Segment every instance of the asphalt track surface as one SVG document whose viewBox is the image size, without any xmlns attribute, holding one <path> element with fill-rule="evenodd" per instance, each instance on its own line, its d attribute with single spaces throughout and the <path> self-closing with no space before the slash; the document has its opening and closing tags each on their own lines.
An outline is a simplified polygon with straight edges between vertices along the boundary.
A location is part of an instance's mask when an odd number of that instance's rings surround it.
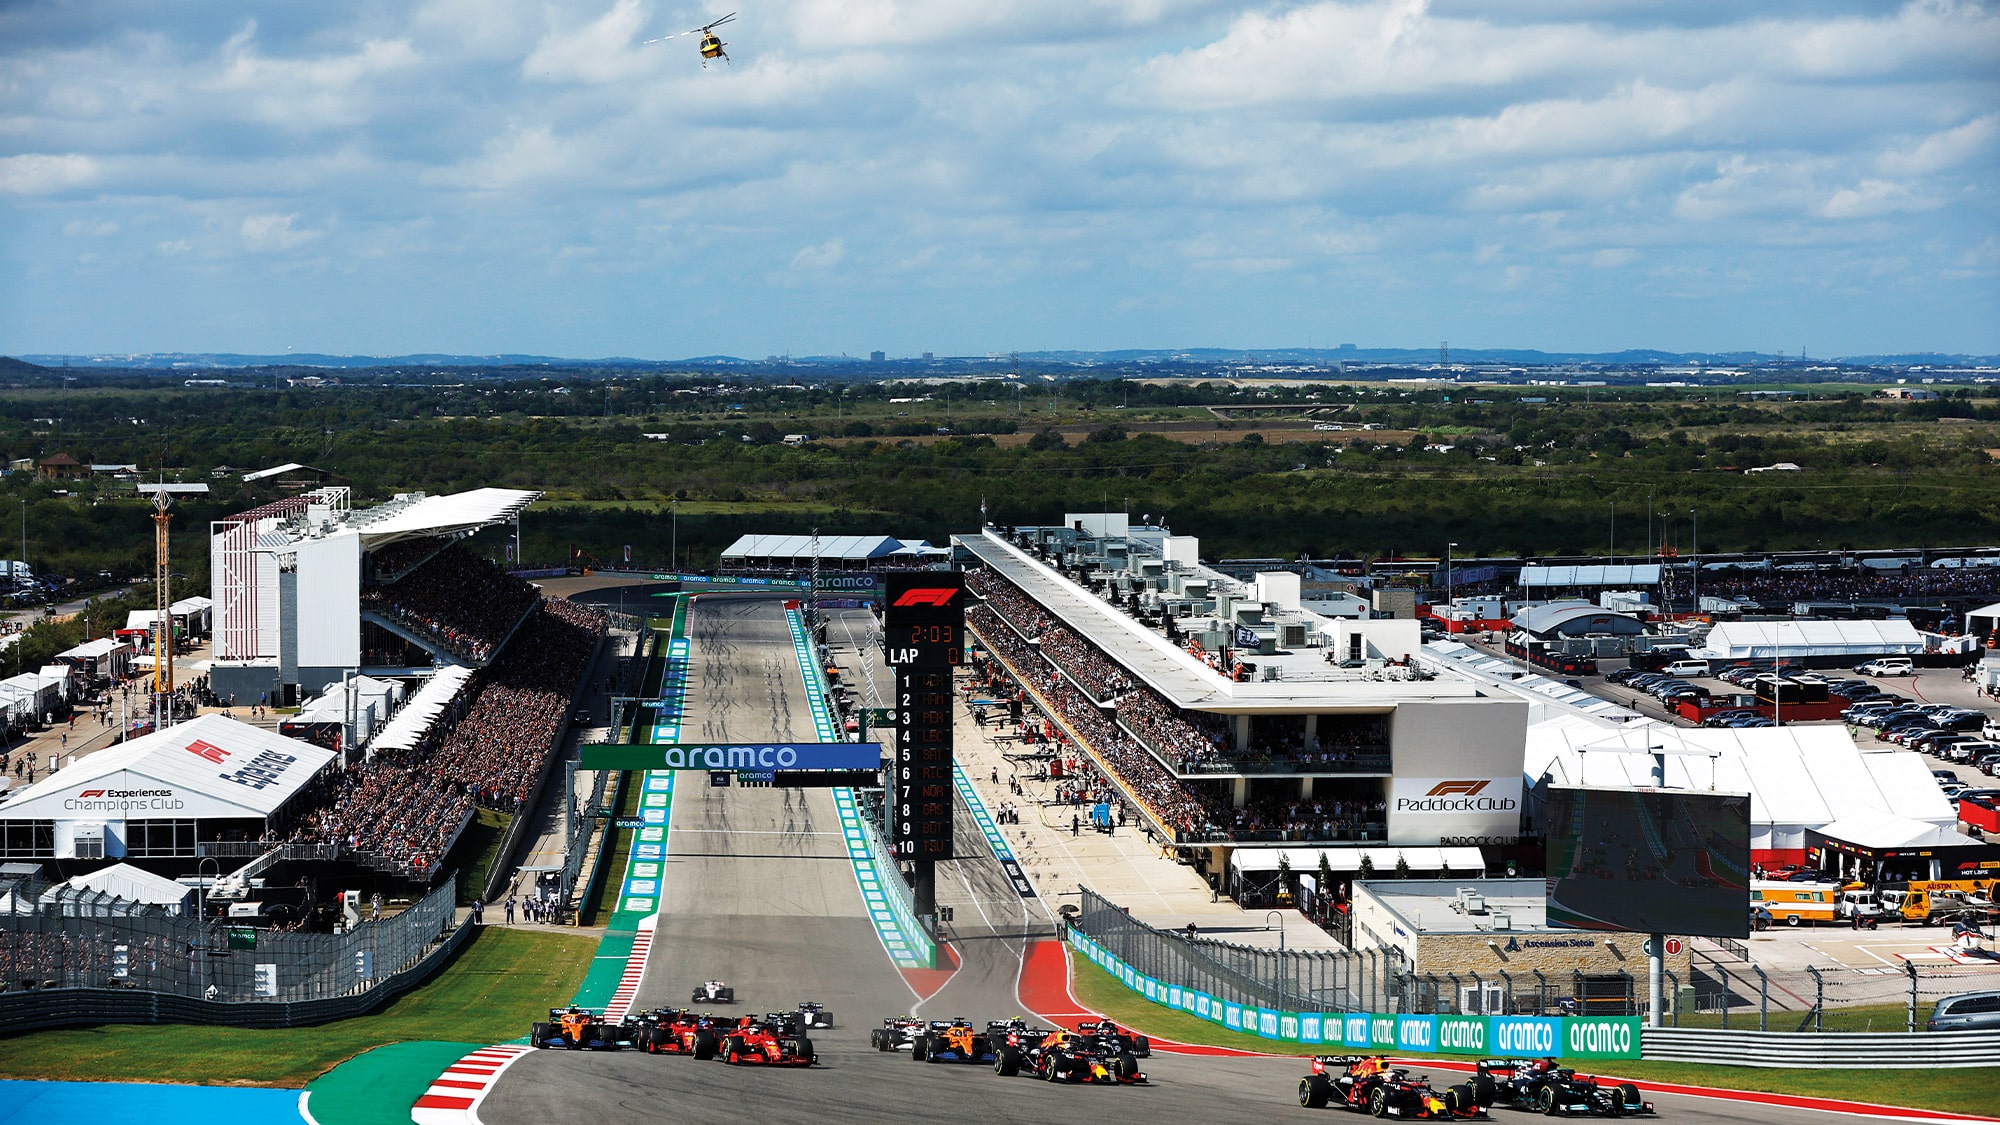
<svg viewBox="0 0 2000 1125">
<path fill-rule="evenodd" d="M 511 1067 L 478 1111 L 486 1125 L 546 1125 L 550 1122 L 938 1120 L 970 1124 L 1082 1120 L 1097 1123 L 1236 1122 L 1345 1113 L 1306 1110 L 1295 1104 L 1301 1059 L 1156 1055 L 1144 1063 L 1150 1085 L 1127 1087 L 1053 1086 L 1026 1078 L 1000 1079 L 989 1066 L 914 1063 L 906 1052 L 879 1053 L 868 1046 L 868 1029 L 890 1014 L 997 1019 L 1022 1014 L 1015 986 L 1027 938 L 1051 933 L 1039 902 L 1021 900 L 961 807 L 956 832 L 957 862 L 939 867 L 938 901 L 955 906 L 958 970 L 928 1001 L 891 965 L 865 915 L 829 793 L 817 790 L 707 789 L 700 774 L 685 774 L 674 798 L 661 915 L 636 1007 L 686 1006 L 693 986 L 714 977 L 734 984 L 740 1002 L 730 1011 L 760 1013 L 815 999 L 831 1008 L 839 1025 L 812 1034 L 820 1066 L 768 1070 L 635 1052 L 533 1052 Z M 691 741 L 811 739 L 813 731 L 781 606 L 775 599 L 703 596 L 694 603 L 687 735 Z M 1670 1095 L 1651 1095 L 1664 1119 L 1773 1125 L 1873 1118 Z M 1438 1086 L 1449 1084 L 1453 1072 L 1438 1070 Z"/>
</svg>

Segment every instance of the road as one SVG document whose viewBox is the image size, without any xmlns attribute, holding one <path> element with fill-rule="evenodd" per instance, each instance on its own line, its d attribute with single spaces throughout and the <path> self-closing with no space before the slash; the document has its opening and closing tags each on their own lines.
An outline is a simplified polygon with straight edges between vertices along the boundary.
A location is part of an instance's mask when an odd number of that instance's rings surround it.
<svg viewBox="0 0 2000 1125">
<path fill-rule="evenodd" d="M 1305 1067 L 1297 1057 L 1235 1058 L 1157 1054 L 1146 1064 L 1150 1085 L 1109 1089 L 1047 1085 L 1025 1078 L 1001 1079 L 985 1066 L 914 1064 L 907 1053 L 879 1053 L 868 1047 L 867 1030 L 889 1015 L 964 1016 L 980 1021 L 1022 1014 L 1015 987 L 1026 937 L 1049 932 L 1038 903 L 1020 900 L 961 807 L 955 844 L 962 858 L 939 873 L 939 901 L 954 906 L 960 970 L 927 1002 L 890 963 L 865 915 L 827 791 L 710 787 L 690 774 L 674 798 L 662 912 L 637 1007 L 684 1005 L 697 982 L 716 977 L 736 986 L 740 1011 L 765 1012 L 816 999 L 832 1009 L 839 1026 L 812 1036 L 822 1064 L 809 1070 L 733 1068 L 713 1062 L 637 1053 L 534 1052 L 509 1069 L 478 1111 L 486 1125 L 546 1125 L 551 1121 L 695 1120 L 812 1121 L 949 1119 L 955 1123 L 1038 1123 L 1080 1117 L 1096 1123 L 1183 1121 L 1229 1122 L 1298 1113 L 1295 1090 Z M 788 630 L 776 600 L 704 596 L 695 602 L 688 729 L 704 741 L 813 737 Z M 1663 1118 L 1762 1125 L 1833 1121 L 1847 1115 L 1658 1094 Z"/>
</svg>

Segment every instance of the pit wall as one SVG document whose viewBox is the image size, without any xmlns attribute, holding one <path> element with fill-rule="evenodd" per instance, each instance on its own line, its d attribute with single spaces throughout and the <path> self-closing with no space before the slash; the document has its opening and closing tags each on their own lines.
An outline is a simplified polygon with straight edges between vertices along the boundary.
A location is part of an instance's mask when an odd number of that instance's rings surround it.
<svg viewBox="0 0 2000 1125">
<path fill-rule="evenodd" d="M 1151 1002 L 1208 1021 L 1226 1029 L 1274 1041 L 1274 1045 L 1303 1047 L 1327 1053 L 1399 1052 L 1472 1056 L 1528 1056 L 1579 1059 L 1640 1059 L 1641 1019 L 1633 1016 L 1545 1017 L 1282 1012 L 1222 1001 L 1205 993 L 1163 983 L 1141 974 L 1072 927 L 1067 936 L 1069 944 L 1127 988 Z"/>
</svg>

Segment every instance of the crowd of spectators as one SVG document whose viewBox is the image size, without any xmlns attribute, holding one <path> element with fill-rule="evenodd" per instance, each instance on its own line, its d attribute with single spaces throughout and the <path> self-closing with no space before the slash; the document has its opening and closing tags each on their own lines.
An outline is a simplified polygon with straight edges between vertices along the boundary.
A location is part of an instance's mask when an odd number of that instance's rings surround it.
<svg viewBox="0 0 2000 1125">
<path fill-rule="evenodd" d="M 473 677 L 420 741 L 408 749 L 382 752 L 326 778 L 313 795 L 317 798 L 294 822 L 291 839 L 297 843 L 333 843 L 380 857 L 415 874 L 439 861 L 475 807 L 517 812 L 534 787 L 547 755 L 568 716 L 568 708 L 607 622 L 602 612 L 561 599 L 548 599 L 492 664 Z"/>
<path fill-rule="evenodd" d="M 536 588 L 461 547 L 449 547 L 395 582 L 366 588 L 361 594 L 360 606 L 434 640 L 459 658 L 478 664 L 489 660 L 539 598 Z"/>
<path fill-rule="evenodd" d="M 370 578 L 376 581 L 391 581 L 408 571 L 449 545 L 449 540 L 427 536 L 403 540 L 370 551 L 367 556 Z"/>
<path fill-rule="evenodd" d="M 1918 566 L 1907 572 L 1860 569 L 1855 570 L 1769 571 L 1703 571 L 1698 582 L 1701 596 L 1728 599 L 1744 598 L 1760 604 L 1808 601 L 1858 602 L 1905 602 L 1946 597 L 2000 598 L 2000 567 L 1943 569 Z"/>
</svg>

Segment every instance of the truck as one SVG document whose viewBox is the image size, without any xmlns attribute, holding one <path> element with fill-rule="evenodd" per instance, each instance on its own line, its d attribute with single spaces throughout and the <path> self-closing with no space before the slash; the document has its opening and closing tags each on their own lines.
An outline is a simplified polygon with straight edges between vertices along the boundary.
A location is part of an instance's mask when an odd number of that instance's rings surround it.
<svg viewBox="0 0 2000 1125">
<path fill-rule="evenodd" d="M 1896 887 L 1885 887 L 1878 892 L 1886 917 L 1898 919 L 1905 924 L 1934 925 L 1944 923 L 1967 913 L 1989 920 L 1996 915 L 1993 900 L 1963 890 L 1947 888 L 1933 889 L 1922 882 Z"/>
<path fill-rule="evenodd" d="M 1753 880 L 1751 886 L 1751 904 L 1753 909 L 1760 906 L 1767 910 L 1774 921 L 1790 926 L 1811 923 L 1831 922 L 1836 920 L 1838 901 L 1843 889 L 1838 883 Z"/>
<path fill-rule="evenodd" d="M 11 586 L 17 588 L 25 588 L 35 584 L 35 575 L 27 562 L 14 560 L 0 560 L 0 586 Z"/>
<path fill-rule="evenodd" d="M 1836 916 L 1857 928 L 1873 929 L 1889 915 L 1883 904 L 1879 892 L 1868 888 L 1854 888 L 1841 891 L 1836 907 Z"/>
</svg>

